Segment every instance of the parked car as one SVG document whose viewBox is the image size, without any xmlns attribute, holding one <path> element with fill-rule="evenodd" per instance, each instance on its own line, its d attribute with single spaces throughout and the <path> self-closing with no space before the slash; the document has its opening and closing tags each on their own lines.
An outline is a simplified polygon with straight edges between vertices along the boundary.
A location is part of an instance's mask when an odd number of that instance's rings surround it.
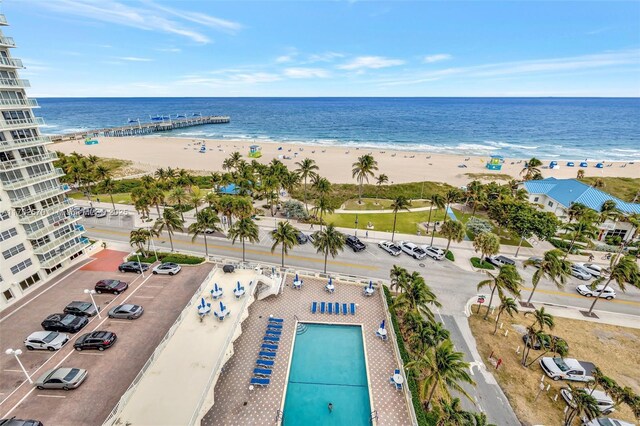
<svg viewBox="0 0 640 426">
<path fill-rule="evenodd" d="M 78 216 L 82 216 L 84 212 L 84 208 L 80 206 L 73 206 L 71 210 L 71 214 Z"/>
<path fill-rule="evenodd" d="M 128 272 L 141 273 L 148 270 L 150 265 L 145 263 L 141 263 L 136 261 L 130 261 L 128 262 L 123 263 L 117 268 L 121 272 Z"/>
<path fill-rule="evenodd" d="M 543 258 L 538 256 L 533 256 L 528 259 L 528 261 L 530 261 L 534 267 L 539 268 L 543 260 Z"/>
<path fill-rule="evenodd" d="M 313 233 L 311 233 L 307 235 L 308 241 L 312 243 L 314 242 L 315 238 L 315 232 Z"/>
<path fill-rule="evenodd" d="M 346 245 L 352 248 L 354 252 L 357 252 L 362 251 L 366 249 L 366 245 L 360 241 L 357 237 L 352 235 L 348 235 L 347 237 L 346 235 L 345 241 Z"/>
<path fill-rule="evenodd" d="M 603 417 L 599 417 L 601 418 L 594 419 L 590 421 L 584 420 L 582 424 L 584 426 L 636 426 L 635 424 L 620 420 L 611 418 Z"/>
<path fill-rule="evenodd" d="M 107 216 L 107 212 L 105 209 L 99 208 L 97 209 L 95 209 L 95 217 L 98 218 L 103 218 Z"/>
<path fill-rule="evenodd" d="M 594 278 L 597 278 L 601 276 L 606 276 L 607 274 L 606 269 L 598 265 L 591 263 L 577 263 L 576 265 L 584 269 L 590 273 Z"/>
<path fill-rule="evenodd" d="M 212 234 L 216 232 L 215 230 L 210 228 L 206 228 L 204 232 L 207 234 Z"/>
<path fill-rule="evenodd" d="M 232 265 L 224 265 L 223 268 L 222 267 L 224 273 L 233 273 L 235 269 L 236 268 Z"/>
<path fill-rule="evenodd" d="M 298 232 L 296 236 L 297 242 L 298 244 L 303 245 L 301 244 L 306 244 L 308 240 L 308 238 L 304 233 L 300 232 Z"/>
<path fill-rule="evenodd" d="M 168 263 L 163 263 L 153 268 L 152 273 L 155 274 L 163 274 L 174 275 L 180 272 L 182 267 L 178 264 L 170 262 L 166 262 Z"/>
<path fill-rule="evenodd" d="M 426 254 L 428 256 L 434 259 L 435 260 L 440 260 L 444 259 L 445 255 L 445 251 L 441 249 L 434 246 L 422 245 L 421 248 Z"/>
<path fill-rule="evenodd" d="M 25 339 L 24 344 L 28 350 L 44 350 L 55 351 L 61 348 L 69 341 L 69 337 L 67 334 L 54 331 L 39 331 L 32 333 Z"/>
<path fill-rule="evenodd" d="M 117 295 L 124 291 L 128 288 L 128 284 L 122 281 L 111 279 L 106 280 L 101 280 L 96 283 L 94 287 L 95 291 L 100 294 L 101 293 L 111 293 Z"/>
<path fill-rule="evenodd" d="M 571 267 L 571 275 L 579 279 L 587 281 L 591 279 L 592 277 L 591 273 L 587 270 L 582 267 L 578 266 L 579 265 L 572 264 Z"/>
<path fill-rule="evenodd" d="M 52 331 L 76 333 L 84 327 L 89 321 L 87 317 L 83 316 L 77 316 L 72 314 L 60 313 L 56 313 L 48 316 L 41 324 L 44 330 Z"/>
<path fill-rule="evenodd" d="M 0 419 L 0 426 L 44 426 L 43 423 L 38 420 L 28 419 L 19 419 L 14 417 L 6 419 Z"/>
<path fill-rule="evenodd" d="M 505 256 L 501 255 L 496 255 L 498 256 L 489 256 L 487 259 L 488 262 L 498 267 L 501 267 L 506 265 L 510 265 L 515 266 L 515 261 Z"/>
<path fill-rule="evenodd" d="M 91 207 L 87 208 L 84 208 L 83 211 L 83 215 L 86 217 L 94 217 L 96 209 Z"/>
<path fill-rule="evenodd" d="M 67 305 L 64 309 L 64 313 L 72 314 L 78 316 L 85 316 L 89 317 L 93 316 L 97 314 L 96 308 L 94 304 L 90 302 L 77 301 L 73 301 Z"/>
<path fill-rule="evenodd" d="M 117 338 L 115 333 L 107 331 L 96 331 L 82 335 L 78 338 L 74 344 L 74 347 L 78 352 L 86 349 L 95 349 L 102 351 L 112 346 L 116 342 Z"/>
<path fill-rule="evenodd" d="M 142 315 L 144 310 L 141 306 L 132 304 L 122 304 L 124 305 L 119 305 L 110 310 L 108 316 L 110 318 L 129 319 L 129 320 L 138 318 Z"/>
<path fill-rule="evenodd" d="M 550 336 L 549 335 L 550 339 L 544 339 L 541 341 L 536 338 L 532 346 L 529 342 L 529 336 L 530 335 L 526 334 L 522 336 L 523 343 L 527 346 L 535 350 L 540 350 L 541 348 L 548 349 L 550 346 L 551 341 L 556 342 L 563 342 L 568 349 L 568 343 L 563 339 L 557 336 Z"/>
<path fill-rule="evenodd" d="M 38 389 L 63 389 L 65 390 L 74 389 L 80 386 L 86 378 L 87 374 L 87 370 L 76 368 L 60 367 L 46 372 L 36 380 L 35 384 Z"/>
<path fill-rule="evenodd" d="M 602 391 L 598 390 L 584 389 L 596 400 L 599 411 L 603 414 L 607 415 L 615 411 L 615 404 L 611 397 Z M 569 388 L 562 388 L 560 392 L 562 397 L 565 401 L 570 407 L 575 408 L 575 403 L 573 402 L 572 393 Z"/>
<path fill-rule="evenodd" d="M 591 363 L 577 360 L 572 358 L 550 357 L 542 357 L 539 362 L 543 371 L 551 378 L 555 381 L 562 379 L 566 380 L 586 382 L 593 381 L 592 371 L 596 367 Z"/>
<path fill-rule="evenodd" d="M 607 299 L 605 300 L 610 300 L 616 297 L 616 293 L 612 287 L 608 287 L 601 293 L 600 293 L 604 286 L 605 285 L 597 285 L 592 289 L 590 285 L 584 285 L 584 284 L 576 287 L 577 292 L 582 295 L 588 297 L 599 297 Z"/>
<path fill-rule="evenodd" d="M 398 245 L 392 242 L 388 241 L 382 241 L 378 243 L 378 246 L 388 253 L 393 256 L 399 256 L 402 252 L 402 248 Z"/>
<path fill-rule="evenodd" d="M 415 259 L 419 260 L 425 258 L 426 254 L 424 250 L 415 244 L 410 242 L 401 241 L 399 243 L 402 249 L 402 251 L 411 256 Z"/>
</svg>

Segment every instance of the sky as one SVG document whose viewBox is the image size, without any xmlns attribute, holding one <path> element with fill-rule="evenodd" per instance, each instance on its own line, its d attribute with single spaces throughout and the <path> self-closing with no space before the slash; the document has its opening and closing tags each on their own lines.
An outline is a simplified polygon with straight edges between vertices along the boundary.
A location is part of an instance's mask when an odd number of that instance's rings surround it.
<svg viewBox="0 0 640 426">
<path fill-rule="evenodd" d="M 0 8 L 11 25 L 2 29 L 5 35 L 14 37 L 18 46 L 12 54 L 23 60 L 27 68 L 19 73 L 31 81 L 30 97 L 153 97 L 374 96 L 398 97 L 415 96 L 569 96 L 640 97 L 640 2 L 608 1 L 352 1 L 287 1 L 39 0 L 4 0 Z"/>
</svg>

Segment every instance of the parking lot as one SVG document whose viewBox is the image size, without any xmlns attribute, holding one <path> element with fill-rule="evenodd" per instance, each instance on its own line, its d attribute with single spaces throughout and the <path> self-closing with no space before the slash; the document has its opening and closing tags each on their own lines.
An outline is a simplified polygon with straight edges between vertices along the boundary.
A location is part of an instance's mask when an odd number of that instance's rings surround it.
<svg viewBox="0 0 640 426">
<path fill-rule="evenodd" d="M 21 361 L 34 380 L 47 370 L 58 367 L 75 367 L 89 370 L 86 381 L 76 390 L 39 390 L 29 384 L 14 357 L 2 353 L 0 361 L 0 417 L 34 418 L 51 425 L 78 425 L 101 424 L 140 370 L 202 281 L 212 269 L 212 265 L 185 267 L 177 276 L 127 274 L 117 272 L 117 264 L 125 253 L 105 249 L 93 260 L 63 277 L 39 289 L 14 308 L 5 311 L 0 319 L 0 339 L 3 351 L 8 348 L 22 349 Z M 48 314 L 59 313 L 70 301 L 91 301 L 83 289 L 92 289 L 97 281 L 105 278 L 118 279 L 129 283 L 129 288 L 121 295 L 95 294 L 96 304 L 100 307 L 102 318 L 94 316 L 79 333 L 70 335 L 71 339 L 60 351 L 28 351 L 22 342 L 32 332 L 42 330 L 40 323 Z M 104 351 L 73 351 L 73 343 L 80 335 L 95 330 L 108 330 L 117 334 L 118 340 L 114 346 Z M 107 311 L 121 303 L 131 303 L 143 306 L 146 312 L 137 320 L 108 319 Z"/>
</svg>

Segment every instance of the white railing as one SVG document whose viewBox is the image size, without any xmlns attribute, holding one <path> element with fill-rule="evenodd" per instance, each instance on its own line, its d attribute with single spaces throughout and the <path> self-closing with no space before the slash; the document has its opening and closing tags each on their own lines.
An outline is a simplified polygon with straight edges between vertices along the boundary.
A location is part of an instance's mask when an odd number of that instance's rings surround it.
<svg viewBox="0 0 640 426">
<path fill-rule="evenodd" d="M 13 107 L 39 107 L 37 100 L 33 99 L 19 99 L 0 99 L 0 106 Z"/>
<path fill-rule="evenodd" d="M 66 199 L 51 207 L 44 209 L 27 212 L 28 213 L 18 214 L 18 220 L 20 224 L 29 224 L 41 219 L 45 218 L 51 215 L 66 209 L 70 208 L 76 204 L 71 199 Z"/>
<path fill-rule="evenodd" d="M 0 24 L 3 25 L 8 25 L 8 23 L 4 14 L 0 14 Z"/>
<path fill-rule="evenodd" d="M 47 153 L 39 155 L 21 158 L 9 161 L 0 162 L 0 170 L 9 170 L 22 167 L 26 167 L 44 162 L 55 161 L 59 158 L 55 152 L 47 152 Z"/>
<path fill-rule="evenodd" d="M 52 143 L 51 137 L 47 136 L 40 136 L 36 137 L 0 141 L 0 151 L 3 147 L 16 148 L 18 149 L 23 148 L 27 148 L 27 147 L 43 145 Z"/>
<path fill-rule="evenodd" d="M 34 253 L 43 255 L 47 253 L 69 241 L 75 238 L 81 236 L 85 233 L 84 229 L 81 230 L 74 228 L 67 233 L 58 237 L 52 241 L 46 244 L 32 248 Z"/>
<path fill-rule="evenodd" d="M 35 230 L 31 232 L 27 232 L 27 239 L 33 240 L 38 239 L 46 235 L 59 229 L 63 226 L 75 223 L 82 218 L 79 216 L 69 216 L 59 221 L 39 229 Z"/>
<path fill-rule="evenodd" d="M 81 241 L 73 245 L 66 249 L 62 252 L 48 259 L 40 260 L 40 265 L 44 268 L 48 268 L 53 266 L 60 262 L 65 258 L 68 257 L 75 252 L 82 249 L 77 246 L 85 246 L 89 244 L 88 239 L 86 243 Z"/>
<path fill-rule="evenodd" d="M 33 194 L 23 198 L 12 200 L 13 207 L 23 207 L 41 200 L 65 193 L 71 189 L 68 185 L 60 185 L 45 191 L 44 191 Z"/>
<path fill-rule="evenodd" d="M 20 59 L 8 58 L 0 56 L 0 65 L 2 65 L 10 67 L 20 68 L 24 68 L 22 61 Z"/>
<path fill-rule="evenodd" d="M 15 189 L 35 184 L 44 181 L 64 176 L 65 175 L 64 171 L 60 168 L 56 168 L 51 171 L 34 176 L 30 176 L 26 178 L 20 179 L 10 182 L 3 182 L 2 184 L 5 189 Z"/>
<path fill-rule="evenodd" d="M 0 120 L 0 129 L 7 130 L 19 128 L 22 128 L 38 126 L 45 124 L 43 119 L 40 117 L 34 117 L 36 118 L 14 119 L 9 120 L 5 119 Z"/>
<path fill-rule="evenodd" d="M 0 86 L 15 88 L 21 88 L 30 87 L 30 83 L 29 80 L 24 79 L 4 78 L 0 78 Z"/>
<path fill-rule="evenodd" d="M 105 420 L 102 425 L 116 424 L 117 420 L 116 416 L 120 413 L 129 400 L 135 389 L 145 373 L 166 345 L 168 341 L 173 335 L 180 324 L 185 315 L 189 314 L 193 315 L 193 304 L 200 301 L 201 294 L 210 282 L 213 276 L 217 272 L 217 267 L 215 267 L 208 275 L 201 284 L 173 324 L 144 365 Z"/>
<path fill-rule="evenodd" d="M 12 37 L 0 36 L 0 45 L 2 45 L 8 47 L 15 47 L 16 45 L 14 40 Z"/>
</svg>

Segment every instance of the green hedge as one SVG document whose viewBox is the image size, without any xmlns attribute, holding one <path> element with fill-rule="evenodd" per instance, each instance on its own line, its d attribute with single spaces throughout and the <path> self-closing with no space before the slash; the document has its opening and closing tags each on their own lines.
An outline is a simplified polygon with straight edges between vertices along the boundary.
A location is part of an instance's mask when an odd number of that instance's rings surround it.
<svg viewBox="0 0 640 426">
<path fill-rule="evenodd" d="M 481 261 L 481 259 L 477 257 L 472 257 L 470 260 L 472 265 L 476 268 L 482 269 L 493 270 L 496 268 L 491 264 L 485 261 Z"/>
<path fill-rule="evenodd" d="M 419 391 L 417 382 L 413 372 L 406 371 L 407 383 L 411 392 L 413 404 L 419 426 L 434 426 L 437 419 L 434 414 L 425 412 L 419 397 Z M 390 314 L 399 349 L 400 355 L 404 364 L 405 364 L 411 361 L 410 355 L 406 349 L 400 330 L 397 316 L 393 307 L 393 299 L 389 290 L 385 285 L 383 287 Z"/>
<path fill-rule="evenodd" d="M 571 246 L 571 242 L 555 238 L 550 238 L 548 241 L 555 247 L 564 251 L 567 252 Z M 586 248 L 576 242 L 573 248 L 572 249 L 572 253 L 577 254 L 579 253 L 580 249 Z"/>
<path fill-rule="evenodd" d="M 455 257 L 452 251 L 448 250 L 446 254 L 445 253 L 445 258 L 453 262 L 455 261 Z"/>
<path fill-rule="evenodd" d="M 186 265 L 195 265 L 203 263 L 205 259 L 201 257 L 199 257 L 175 253 L 158 252 L 158 259 L 162 262 L 169 262 Z M 144 257 L 140 257 L 140 261 L 144 263 L 153 263 L 157 260 L 154 254 L 150 254 L 150 256 Z M 128 258 L 129 261 L 137 261 L 139 256 L 133 255 Z"/>
</svg>

